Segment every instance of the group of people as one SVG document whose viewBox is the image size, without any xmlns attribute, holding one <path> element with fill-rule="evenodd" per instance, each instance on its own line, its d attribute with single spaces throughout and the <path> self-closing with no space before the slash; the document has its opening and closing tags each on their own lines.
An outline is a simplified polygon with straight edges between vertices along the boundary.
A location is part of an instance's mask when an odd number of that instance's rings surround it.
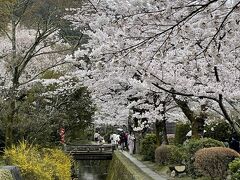
<svg viewBox="0 0 240 180">
<path fill-rule="evenodd" d="M 133 133 L 128 134 L 130 133 L 122 131 L 118 134 L 114 133 L 110 136 L 111 143 L 113 146 L 114 144 L 117 149 L 118 147 L 119 146 L 122 151 L 125 150 L 129 150 L 129 153 L 133 155 L 134 145 L 135 138 Z"/>
<path fill-rule="evenodd" d="M 134 134 L 132 133 L 128 134 L 130 133 L 122 131 L 119 133 L 114 133 L 110 135 L 109 139 L 109 143 L 110 143 L 115 146 L 116 149 L 121 149 L 122 151 L 124 150 L 128 150 L 130 154 L 133 154 L 134 149 L 135 139 Z M 94 141 L 98 144 L 104 144 L 105 142 L 104 138 L 100 134 L 98 131 L 94 134 Z"/>
</svg>

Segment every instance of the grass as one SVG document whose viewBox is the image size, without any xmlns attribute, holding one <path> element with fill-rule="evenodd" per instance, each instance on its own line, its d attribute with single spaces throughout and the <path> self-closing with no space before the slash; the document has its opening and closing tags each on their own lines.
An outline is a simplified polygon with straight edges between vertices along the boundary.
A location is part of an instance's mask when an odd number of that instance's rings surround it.
<svg viewBox="0 0 240 180">
<path fill-rule="evenodd" d="M 0 166 L 5 166 L 6 164 L 4 158 L 3 160 L 3 155 L 0 155 Z"/>
</svg>

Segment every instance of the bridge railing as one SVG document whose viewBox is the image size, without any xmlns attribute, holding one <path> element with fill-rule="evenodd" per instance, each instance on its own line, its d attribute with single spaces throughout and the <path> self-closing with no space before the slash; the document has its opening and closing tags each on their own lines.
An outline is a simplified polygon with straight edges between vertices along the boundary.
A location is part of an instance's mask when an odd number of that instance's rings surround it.
<svg viewBox="0 0 240 180">
<path fill-rule="evenodd" d="M 115 146 L 109 144 L 97 145 L 94 144 L 92 145 L 87 144 L 83 145 L 78 145 L 66 144 L 64 148 L 65 152 L 70 152 L 68 153 L 75 152 L 102 152 L 100 153 L 104 152 L 108 152 L 111 153 L 115 150 Z"/>
</svg>

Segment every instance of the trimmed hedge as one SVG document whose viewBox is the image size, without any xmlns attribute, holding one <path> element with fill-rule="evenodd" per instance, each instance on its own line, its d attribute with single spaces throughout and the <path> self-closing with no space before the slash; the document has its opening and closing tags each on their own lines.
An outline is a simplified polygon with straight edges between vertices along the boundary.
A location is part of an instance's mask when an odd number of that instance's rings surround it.
<svg viewBox="0 0 240 180">
<path fill-rule="evenodd" d="M 187 167 L 187 171 L 190 175 L 195 176 L 197 175 L 197 171 L 195 169 L 193 164 L 194 162 L 194 154 L 199 150 L 204 148 L 217 147 L 225 147 L 223 143 L 219 141 L 209 138 L 203 138 L 199 139 L 191 139 L 186 143 L 184 147 L 185 147 L 187 155 L 186 162 Z"/>
<path fill-rule="evenodd" d="M 183 149 L 173 145 L 162 145 L 158 147 L 155 152 L 155 162 L 164 165 L 181 165 L 183 160 L 184 158 L 185 160 L 185 151 Z"/>
<path fill-rule="evenodd" d="M 155 149 L 157 148 L 156 145 L 156 135 L 154 134 L 146 134 L 146 136 L 141 140 L 140 145 L 140 154 L 143 155 L 143 160 L 148 161 L 154 161 L 155 157 Z"/>
<path fill-rule="evenodd" d="M 210 177 L 213 179 L 219 178 L 222 179 L 226 179 L 227 174 L 227 170 L 229 162 L 233 161 L 236 157 L 240 157 L 240 154 L 233 150 L 229 148 L 223 147 L 213 147 L 211 148 L 206 148 L 198 150 L 195 154 L 195 158 L 194 165 L 196 168 L 202 175 Z"/>
</svg>

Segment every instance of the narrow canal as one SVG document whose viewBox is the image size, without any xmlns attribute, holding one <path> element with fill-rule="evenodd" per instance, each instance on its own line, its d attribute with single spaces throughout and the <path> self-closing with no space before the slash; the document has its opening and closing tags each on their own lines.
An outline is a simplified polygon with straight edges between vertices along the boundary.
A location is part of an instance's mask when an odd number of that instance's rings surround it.
<svg viewBox="0 0 240 180">
<path fill-rule="evenodd" d="M 75 171 L 77 178 L 74 179 L 78 180 L 106 180 L 107 176 L 107 173 L 110 162 L 110 160 L 79 160 L 81 161 L 77 161 L 75 167 Z"/>
</svg>

